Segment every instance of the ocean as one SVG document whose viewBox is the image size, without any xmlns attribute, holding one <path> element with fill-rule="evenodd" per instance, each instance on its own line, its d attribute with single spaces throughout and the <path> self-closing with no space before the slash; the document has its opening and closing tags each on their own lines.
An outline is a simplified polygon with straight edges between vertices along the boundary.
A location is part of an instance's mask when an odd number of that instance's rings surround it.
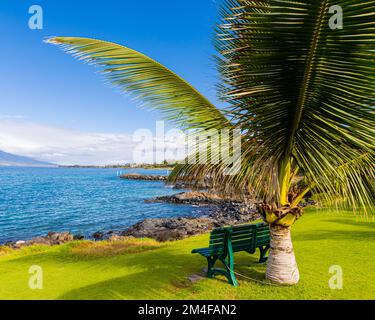
<svg viewBox="0 0 375 320">
<path fill-rule="evenodd" d="M 0 167 L 0 243 L 11 241 L 26 240 L 36 236 L 45 235 L 51 231 L 60 232 L 64 231 L 83 235 L 87 237 L 98 231 L 122 230 L 146 218 L 176 217 L 196 215 L 200 214 L 202 209 L 186 205 L 177 205 L 161 203 L 145 203 L 144 200 L 160 196 L 169 195 L 180 192 L 165 186 L 163 182 L 123 180 L 117 176 L 119 169 L 53 168 L 30 168 Z M 122 169 L 122 173 L 160 174 L 168 174 L 165 170 Z"/>
</svg>

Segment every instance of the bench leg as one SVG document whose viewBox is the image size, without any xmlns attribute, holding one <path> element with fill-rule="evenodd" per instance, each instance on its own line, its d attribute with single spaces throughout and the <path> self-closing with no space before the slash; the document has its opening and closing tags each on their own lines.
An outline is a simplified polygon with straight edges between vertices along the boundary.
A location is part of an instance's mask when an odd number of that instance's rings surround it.
<svg viewBox="0 0 375 320">
<path fill-rule="evenodd" d="M 265 246 L 259 247 L 260 251 L 260 256 L 259 263 L 265 263 L 267 261 L 268 257 L 266 257 L 266 255 L 270 247 L 268 244 L 267 246 Z"/>
<path fill-rule="evenodd" d="M 229 282 L 232 286 L 238 286 L 238 281 L 237 283 L 236 277 L 234 271 L 234 261 L 233 252 L 230 251 L 228 254 L 226 259 L 221 259 L 222 263 L 224 264 L 226 271 L 226 273 L 225 274 Z"/>
<path fill-rule="evenodd" d="M 207 276 L 208 278 L 212 278 L 214 274 L 213 269 L 214 266 L 218 258 L 217 256 L 209 256 L 211 257 L 207 257 L 208 265 L 207 272 Z"/>
</svg>

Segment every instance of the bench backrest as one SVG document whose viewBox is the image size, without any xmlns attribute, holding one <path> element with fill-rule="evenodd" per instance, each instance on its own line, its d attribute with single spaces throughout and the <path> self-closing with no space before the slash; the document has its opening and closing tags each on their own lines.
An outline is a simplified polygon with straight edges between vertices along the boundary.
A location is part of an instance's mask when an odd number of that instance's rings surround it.
<svg viewBox="0 0 375 320">
<path fill-rule="evenodd" d="M 212 248 L 216 249 L 217 248 L 222 248 L 224 247 L 225 235 L 228 230 L 230 230 L 230 227 L 226 227 L 228 228 L 220 228 L 212 230 L 210 234 L 210 238 L 209 247 Z"/>
<path fill-rule="evenodd" d="M 211 232 L 210 237 L 210 242 L 209 244 L 210 248 L 224 248 L 225 236 L 228 231 L 231 232 L 231 242 L 232 248 L 234 252 L 239 251 L 255 251 L 256 248 L 260 246 L 268 245 L 270 240 L 270 234 L 268 225 L 261 223 L 251 224 L 215 229 Z"/>
</svg>

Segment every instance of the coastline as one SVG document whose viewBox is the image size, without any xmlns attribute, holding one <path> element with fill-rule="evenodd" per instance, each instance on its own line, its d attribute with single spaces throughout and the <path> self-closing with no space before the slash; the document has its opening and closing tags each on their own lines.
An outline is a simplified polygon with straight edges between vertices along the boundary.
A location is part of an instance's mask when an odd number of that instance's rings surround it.
<svg viewBox="0 0 375 320">
<path fill-rule="evenodd" d="M 88 169 L 92 168 L 99 169 L 134 169 L 155 170 L 166 170 L 170 171 L 174 169 L 174 165 L 146 165 L 142 164 L 142 165 L 94 165 L 57 165 L 55 166 L 59 168 L 84 169 Z"/>
<path fill-rule="evenodd" d="M 96 232 L 89 236 L 85 236 L 68 232 L 50 232 L 44 236 L 39 236 L 29 239 L 22 239 L 5 243 L 0 245 L 15 249 L 19 249 L 27 246 L 36 245 L 48 245 L 46 246 L 58 245 L 76 240 L 85 240 L 100 241 L 107 240 L 114 241 L 129 237 L 140 238 L 150 238 L 162 242 L 180 240 L 195 235 L 207 232 L 215 228 L 230 225 L 241 224 L 260 219 L 260 215 L 257 212 L 255 203 L 246 203 L 231 199 L 224 199 L 212 193 L 196 191 L 191 191 L 176 194 L 169 196 L 164 196 L 146 200 L 145 202 L 161 202 L 170 203 L 176 205 L 189 205 L 197 207 L 205 207 L 207 213 L 197 216 L 192 216 L 146 219 L 140 221 L 123 230 L 117 231 L 109 230 Z"/>
<path fill-rule="evenodd" d="M 98 230 L 106 232 L 110 230 L 122 231 L 143 219 L 148 218 L 174 217 L 192 215 L 200 215 L 204 209 L 194 208 L 187 206 L 179 207 L 166 204 L 143 204 L 144 200 L 161 195 L 170 195 L 176 193 L 171 186 L 165 186 L 163 181 L 134 181 L 120 179 L 117 169 L 84 169 L 62 168 L 0 167 L 0 180 L 3 191 L 0 196 L 0 245 L 20 241 L 27 241 L 39 236 L 45 236 L 52 231 L 60 233 L 66 231 L 78 236 L 83 235 L 87 238 L 91 238 Z M 124 170 L 123 173 L 130 172 L 136 172 L 147 175 L 155 174 L 160 175 L 166 171 L 152 170 Z"/>
</svg>

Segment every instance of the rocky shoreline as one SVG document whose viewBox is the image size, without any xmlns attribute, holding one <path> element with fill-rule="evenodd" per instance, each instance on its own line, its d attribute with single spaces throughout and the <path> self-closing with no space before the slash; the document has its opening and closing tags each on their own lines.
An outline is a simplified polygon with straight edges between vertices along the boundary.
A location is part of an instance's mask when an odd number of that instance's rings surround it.
<svg viewBox="0 0 375 320">
<path fill-rule="evenodd" d="M 152 181 L 165 181 L 167 180 L 167 176 L 163 175 L 147 175 L 132 173 L 128 174 L 120 175 L 120 179 L 131 180 Z"/>
<path fill-rule="evenodd" d="M 147 200 L 145 201 L 150 203 L 155 202 L 168 203 L 175 204 L 200 205 L 204 206 L 205 205 L 210 205 L 214 206 L 221 205 L 230 205 L 228 204 L 234 205 L 242 203 L 240 200 L 231 198 L 224 198 L 214 193 L 202 191 L 191 191 L 189 192 L 183 192 L 169 196 L 162 196 Z"/>
<path fill-rule="evenodd" d="M 261 218 L 256 209 L 255 204 L 248 204 L 237 202 L 221 200 L 214 204 L 204 200 L 199 204 L 196 199 L 192 200 L 179 200 L 176 203 L 176 197 L 171 197 L 170 202 L 178 204 L 183 204 L 202 205 L 211 207 L 208 214 L 200 217 L 183 217 L 175 218 L 153 219 L 146 219 L 132 226 L 120 234 L 122 236 L 144 237 L 151 238 L 162 242 L 183 239 L 190 236 L 207 232 L 215 228 L 229 225 L 233 225 L 247 223 Z"/>
<path fill-rule="evenodd" d="M 224 199 L 214 194 L 205 192 L 186 192 L 170 196 L 158 197 L 154 199 L 147 200 L 147 202 L 163 202 L 175 204 L 199 206 L 203 206 L 208 209 L 204 215 L 197 217 L 162 218 L 158 219 L 146 219 L 124 230 L 120 231 L 97 232 L 85 239 L 90 240 L 108 240 L 113 241 L 120 240 L 126 237 L 145 238 L 151 238 L 161 242 L 183 239 L 190 236 L 207 232 L 215 228 L 227 225 L 235 225 L 250 222 L 260 218 L 254 203 L 247 203 L 231 199 Z M 82 240 L 86 238 L 81 235 L 76 235 L 66 232 L 51 232 L 46 235 L 27 240 L 22 240 L 7 243 L 4 245 L 16 249 L 27 246 L 36 245 L 58 245 L 75 240 Z"/>
<path fill-rule="evenodd" d="M 150 181 L 160 181 L 167 182 L 168 178 L 168 176 L 164 175 L 157 175 L 155 174 L 149 175 L 134 173 L 129 173 L 127 174 L 123 174 L 119 176 L 120 179 L 129 180 Z M 190 189 L 194 186 L 199 188 L 200 189 L 209 189 L 211 185 L 207 182 L 200 182 L 199 186 L 194 184 L 195 183 L 181 182 L 183 181 L 178 181 L 170 185 L 175 189 Z"/>
</svg>

